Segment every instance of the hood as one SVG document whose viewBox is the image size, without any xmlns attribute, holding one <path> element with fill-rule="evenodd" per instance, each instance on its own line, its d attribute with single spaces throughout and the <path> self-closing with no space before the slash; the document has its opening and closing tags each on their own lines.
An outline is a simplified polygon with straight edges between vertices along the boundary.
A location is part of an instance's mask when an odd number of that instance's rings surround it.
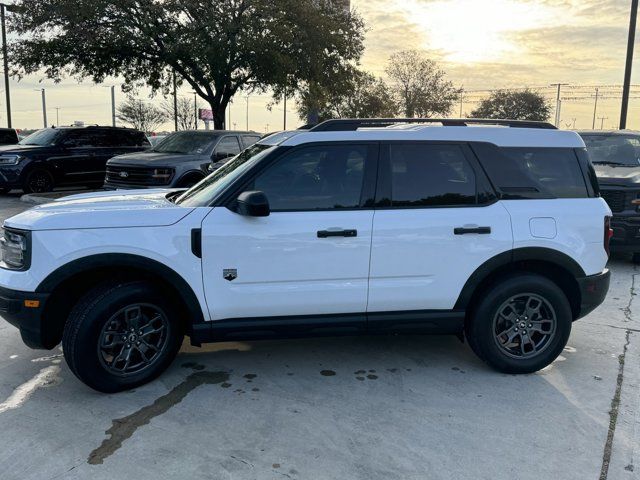
<svg viewBox="0 0 640 480">
<path fill-rule="evenodd" d="M 211 161 L 210 157 L 206 154 L 180 154 L 170 153 L 148 152 L 141 152 L 128 154 L 117 156 L 108 161 L 107 165 L 128 166 L 149 166 L 168 167 L 175 166 L 189 162 L 206 162 Z"/>
<path fill-rule="evenodd" d="M 13 228 L 36 231 L 45 230 L 141 227 L 168 226 L 176 223 L 193 211 L 193 208 L 183 208 L 167 200 L 167 194 L 178 189 L 163 189 L 159 190 L 103 192 L 68 196 L 50 203 L 35 207 L 6 220 L 5 225 Z"/>
<path fill-rule="evenodd" d="M 624 166 L 620 165 L 598 164 L 594 164 L 594 168 L 599 181 L 602 184 L 611 184 L 625 186 L 640 185 L 640 165 Z"/>
<path fill-rule="evenodd" d="M 9 153 L 12 154 L 18 154 L 41 150 L 53 148 L 50 146 L 26 145 L 13 144 L 15 145 L 6 145 L 0 146 L 0 155 Z"/>
</svg>

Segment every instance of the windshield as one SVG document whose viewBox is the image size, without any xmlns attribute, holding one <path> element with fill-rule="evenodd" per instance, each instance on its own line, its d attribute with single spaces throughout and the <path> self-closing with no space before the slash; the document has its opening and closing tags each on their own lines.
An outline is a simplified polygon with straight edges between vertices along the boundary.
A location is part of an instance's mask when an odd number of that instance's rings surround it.
<svg viewBox="0 0 640 480">
<path fill-rule="evenodd" d="M 188 154 L 204 154 L 218 137 L 217 134 L 213 134 L 204 132 L 179 132 L 170 135 L 156 145 L 153 149 L 154 152 L 165 153 Z"/>
<path fill-rule="evenodd" d="M 244 151 L 235 157 L 222 167 L 200 182 L 176 199 L 176 204 L 188 207 L 201 207 L 210 205 L 213 200 L 218 194 L 250 168 L 277 147 L 267 145 L 255 144 Z"/>
<path fill-rule="evenodd" d="M 43 129 L 33 133 L 25 138 L 18 143 L 21 145 L 50 146 L 55 144 L 56 139 L 63 133 L 59 130 L 53 129 Z"/>
<path fill-rule="evenodd" d="M 640 165 L 640 136 L 628 135 L 585 135 L 583 138 L 593 163 L 596 164 L 606 164 L 632 166 L 636 166 Z"/>
</svg>

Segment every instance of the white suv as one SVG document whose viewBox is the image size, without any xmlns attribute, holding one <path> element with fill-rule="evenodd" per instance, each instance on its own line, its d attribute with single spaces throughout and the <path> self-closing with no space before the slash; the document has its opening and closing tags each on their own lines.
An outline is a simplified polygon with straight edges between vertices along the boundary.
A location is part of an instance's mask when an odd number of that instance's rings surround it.
<svg viewBox="0 0 640 480">
<path fill-rule="evenodd" d="M 568 340 L 572 324 L 602 303 L 609 287 L 608 254 L 610 208 L 599 196 L 597 182 L 583 142 L 576 133 L 557 130 L 545 123 L 463 120 L 411 120 L 337 120 L 323 123 L 310 131 L 271 136 L 253 146 L 188 191 L 109 192 L 71 196 L 20 214 L 5 221 L 0 274 L 0 314 L 18 328 L 29 347 L 51 349 L 61 342 L 70 370 L 90 387 L 108 393 L 139 386 L 159 375 L 174 358 L 186 333 L 194 345 L 212 341 L 350 334 L 432 333 L 464 335 L 473 350 L 490 365 L 501 372 L 528 373 L 545 367 L 559 355 Z"/>
</svg>

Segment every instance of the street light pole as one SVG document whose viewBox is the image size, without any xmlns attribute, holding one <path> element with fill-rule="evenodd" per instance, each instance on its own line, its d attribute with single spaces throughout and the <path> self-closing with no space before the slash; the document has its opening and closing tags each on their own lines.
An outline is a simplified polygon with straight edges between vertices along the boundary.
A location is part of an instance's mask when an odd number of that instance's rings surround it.
<svg viewBox="0 0 640 480">
<path fill-rule="evenodd" d="M 5 17 L 7 4 L 0 3 L 0 17 L 2 40 L 3 63 L 4 69 L 4 76 L 6 100 L 7 116 L 7 123 L 9 128 L 12 128 L 11 103 L 10 92 L 8 58 L 8 50 L 6 36 L 6 24 Z"/>
<path fill-rule="evenodd" d="M 35 91 L 41 91 L 42 100 L 43 120 L 44 128 L 47 128 L 48 124 L 47 118 L 46 103 L 46 93 L 44 88 L 40 88 L 42 89 L 35 89 Z"/>
<path fill-rule="evenodd" d="M 246 130 L 249 131 L 249 95 L 248 95 L 245 97 L 246 101 Z"/>
<path fill-rule="evenodd" d="M 632 0 L 628 43 L 626 65 L 625 72 L 623 93 L 621 114 L 620 125 L 620 129 L 623 130 L 627 128 L 627 121 L 631 81 L 636 31 L 638 4 L 638 0 Z"/>
<path fill-rule="evenodd" d="M 111 86 L 111 93 L 112 113 L 112 126 L 116 128 L 116 111 L 115 90 L 115 86 Z"/>
<path fill-rule="evenodd" d="M 55 107 L 56 113 L 56 126 L 58 127 L 60 126 L 59 115 L 60 107 Z"/>
</svg>

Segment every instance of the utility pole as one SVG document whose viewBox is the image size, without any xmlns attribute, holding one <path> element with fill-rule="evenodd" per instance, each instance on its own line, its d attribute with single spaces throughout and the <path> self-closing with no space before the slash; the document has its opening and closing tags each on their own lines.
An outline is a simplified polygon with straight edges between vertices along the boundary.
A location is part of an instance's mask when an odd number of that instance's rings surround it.
<svg viewBox="0 0 640 480">
<path fill-rule="evenodd" d="M 115 90 L 115 86 L 111 86 L 111 95 L 112 125 L 114 127 L 116 127 L 116 111 Z"/>
<path fill-rule="evenodd" d="M 179 128 L 178 121 L 178 109 L 177 86 L 177 76 L 175 70 L 173 72 L 173 92 L 174 122 L 174 127 L 176 132 L 177 132 Z"/>
<path fill-rule="evenodd" d="M 194 96 L 194 112 L 195 126 L 195 130 L 199 129 L 198 128 L 198 118 L 197 99 L 197 92 L 193 92 Z"/>
<path fill-rule="evenodd" d="M 593 117 L 593 121 L 592 130 L 595 130 L 595 126 L 596 120 L 597 111 L 599 96 L 599 88 L 596 88 L 595 91 L 595 101 Z"/>
<path fill-rule="evenodd" d="M 60 107 L 55 107 L 56 113 L 56 126 L 59 127 L 60 125 L 59 115 Z"/>
<path fill-rule="evenodd" d="M 604 121 L 608 119 L 610 117 L 599 117 L 599 118 L 601 121 L 601 126 L 600 130 L 603 130 L 604 128 Z"/>
<path fill-rule="evenodd" d="M 287 97 L 286 90 L 285 88 L 284 95 L 284 120 L 283 124 L 284 126 L 283 130 L 287 130 Z"/>
<path fill-rule="evenodd" d="M 462 93 L 460 96 L 460 114 L 459 118 L 462 118 L 463 116 L 463 110 L 464 100 L 464 96 Z"/>
<path fill-rule="evenodd" d="M 636 31 L 638 4 L 638 0 L 632 0 L 627 53 L 623 93 L 621 114 L 620 125 L 620 129 L 623 130 L 627 128 L 627 121 L 629 101 L 632 71 L 634 51 Z"/>
<path fill-rule="evenodd" d="M 561 97 L 561 90 L 562 86 L 567 86 L 570 84 L 564 83 L 558 83 L 554 84 L 549 85 L 551 86 L 557 87 L 557 98 L 556 109 L 555 126 L 558 127 L 560 122 Z"/>
<path fill-rule="evenodd" d="M 232 124 L 231 119 L 231 106 L 232 100 L 230 100 L 228 106 L 227 105 L 228 111 L 228 124 L 224 126 L 226 130 L 229 130 Z"/>
<path fill-rule="evenodd" d="M 6 23 L 5 18 L 7 5 L 3 3 L 0 3 L 0 19 L 1 23 L 2 45 L 3 58 L 4 76 L 6 100 L 7 116 L 7 126 L 12 129 L 11 103 L 10 92 L 8 59 L 8 51 L 6 35 Z"/>
</svg>

